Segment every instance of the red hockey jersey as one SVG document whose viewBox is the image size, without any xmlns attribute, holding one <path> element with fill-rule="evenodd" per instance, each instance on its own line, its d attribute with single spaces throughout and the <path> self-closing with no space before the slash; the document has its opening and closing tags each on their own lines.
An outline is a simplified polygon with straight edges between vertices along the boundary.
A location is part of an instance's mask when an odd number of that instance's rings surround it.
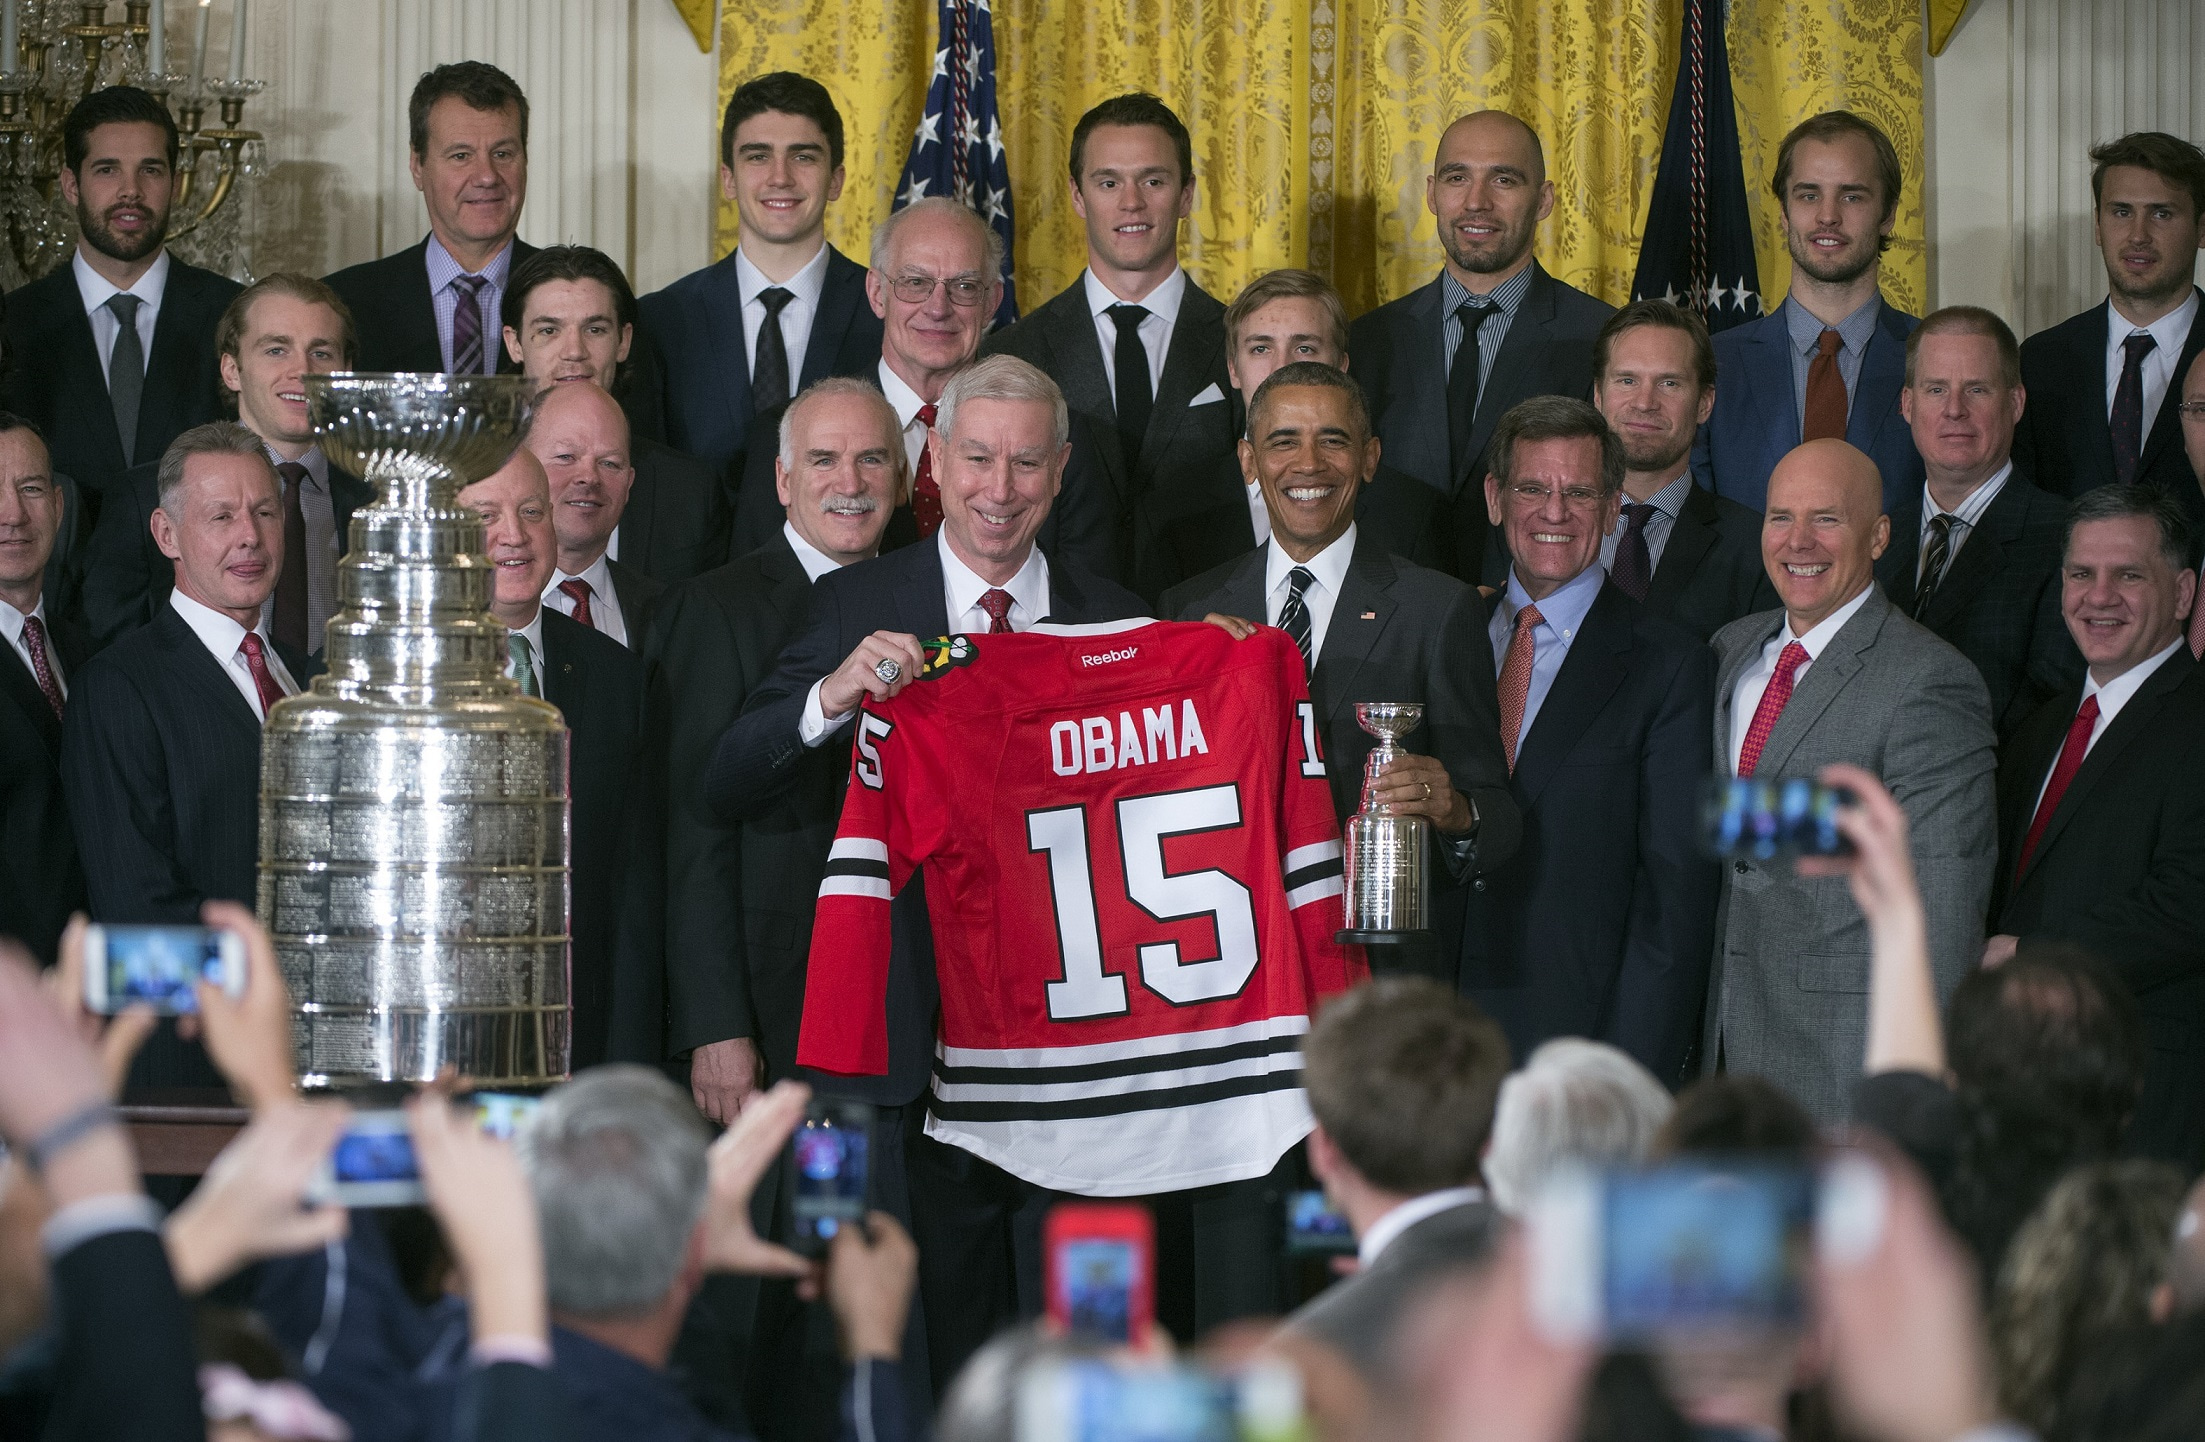
<svg viewBox="0 0 2205 1442">
<path fill-rule="evenodd" d="M 942 1011 L 928 1133 L 1050 1189 L 1097 1196 L 1150 1194 L 1264 1175 L 1311 1128 L 1298 1051 L 1318 999 L 1363 977 L 1361 954 L 1334 941 L 1343 916 L 1340 840 L 1299 654 L 1284 633 L 1267 628 L 1244 642 L 1209 624 L 1130 622 L 936 642 L 924 679 L 856 717 L 851 782 L 817 906 L 798 1063 L 839 1075 L 884 1073 L 891 898 L 924 866 Z"/>
</svg>

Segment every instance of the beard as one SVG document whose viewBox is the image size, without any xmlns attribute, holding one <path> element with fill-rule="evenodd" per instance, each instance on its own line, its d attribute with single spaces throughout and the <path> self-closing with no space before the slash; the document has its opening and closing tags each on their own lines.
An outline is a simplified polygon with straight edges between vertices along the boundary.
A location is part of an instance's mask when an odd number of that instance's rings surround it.
<svg viewBox="0 0 2205 1442">
<path fill-rule="evenodd" d="M 1696 428 L 1685 431 L 1681 439 L 1675 436 L 1635 440 L 1623 438 L 1627 469 L 1639 473 L 1659 473 L 1675 465 L 1690 453 Z"/>
<path fill-rule="evenodd" d="M 1457 241 L 1454 224 L 1450 223 L 1441 228 L 1441 243 L 1450 260 L 1462 270 L 1475 275 L 1493 274 L 1512 267 L 1530 249 L 1537 222 L 1527 219 L 1518 227 L 1511 227 L 1505 222 L 1497 222 L 1502 228 L 1493 238 L 1475 246 L 1461 244 Z"/>
<path fill-rule="evenodd" d="M 1819 282 L 1836 285 L 1848 284 L 1876 267 L 1881 259 L 1881 245 L 1873 240 L 1858 254 L 1847 253 L 1836 256 L 1826 256 L 1816 251 L 1794 232 L 1787 229 L 1785 233 L 1787 248 L 1795 265 Z"/>
<path fill-rule="evenodd" d="M 142 260 L 156 252 L 165 242 L 168 211 L 144 205 L 132 207 L 146 211 L 150 222 L 144 230 L 135 236 L 120 235 L 109 223 L 107 217 L 116 207 L 96 215 L 80 200 L 76 211 L 82 237 L 95 250 L 112 259 L 128 263 Z"/>
</svg>

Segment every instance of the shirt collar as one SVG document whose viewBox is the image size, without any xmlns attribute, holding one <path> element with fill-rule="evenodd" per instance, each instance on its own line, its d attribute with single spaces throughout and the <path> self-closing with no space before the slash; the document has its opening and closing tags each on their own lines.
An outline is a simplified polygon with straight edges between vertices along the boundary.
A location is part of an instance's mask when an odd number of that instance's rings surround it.
<svg viewBox="0 0 2205 1442">
<path fill-rule="evenodd" d="M 2086 670 L 2083 698 L 2099 697 L 2101 716 L 2118 711 L 2185 642 L 2185 637 L 2179 637 L 2163 649 L 2101 686 Z"/>
<path fill-rule="evenodd" d="M 1267 546 L 1265 595 L 1271 595 L 1287 585 L 1288 575 L 1298 566 L 1311 571 L 1317 585 L 1336 601 L 1343 587 L 1345 574 L 1352 559 L 1357 526 L 1352 522 L 1346 531 L 1308 561 L 1296 562 L 1275 540 Z"/>
<path fill-rule="evenodd" d="M 186 595 L 180 587 L 170 592 L 171 605 L 218 661 L 226 666 L 239 651 L 247 629 L 232 618 Z M 265 621 L 252 628 L 266 644 Z"/>
<path fill-rule="evenodd" d="M 85 259 L 81 247 L 73 253 L 72 271 L 87 314 L 104 307 L 111 297 L 123 291 L 97 272 Z M 170 254 L 164 248 L 145 272 L 128 288 L 128 292 L 156 311 L 160 308 L 171 266 Z"/>
<path fill-rule="evenodd" d="M 811 260 L 785 281 L 777 282 L 764 275 L 739 248 L 736 252 L 736 269 L 742 302 L 747 305 L 758 298 L 760 292 L 776 284 L 787 290 L 802 304 L 815 310 L 823 290 L 828 258 L 828 248 L 823 239 L 820 247 Z"/>
<path fill-rule="evenodd" d="M 1645 504 L 1650 504 L 1663 515 L 1673 520 L 1680 515 L 1687 493 L 1694 483 L 1693 475 L 1689 466 L 1675 478 L 1653 494 Z M 1626 495 L 1624 503 L 1631 503 Z M 1621 520 L 1619 508 L 1619 525 Z"/>
<path fill-rule="evenodd" d="M 2140 330 L 2148 331 L 2154 338 L 2156 350 L 2167 354 L 2171 363 L 2177 362 L 2199 309 L 2198 289 L 2193 285 L 2182 303 L 2148 326 L 2138 327 L 2114 310 L 2109 297 L 2107 303 L 2109 352 L 2118 354 L 2126 337 Z"/>
<path fill-rule="evenodd" d="M 1175 324 L 1187 283 L 1185 270 L 1175 267 L 1172 273 L 1137 304 L 1169 324 Z M 1086 298 L 1092 314 L 1099 319 L 1103 318 L 1110 307 L 1125 303 L 1108 289 L 1090 269 L 1082 273 Z"/>
<path fill-rule="evenodd" d="M 432 294 L 446 288 L 457 277 L 463 274 L 473 274 L 485 279 L 501 293 L 504 289 L 512 264 L 513 242 L 510 237 L 504 246 L 480 271 L 470 272 L 442 245 L 441 241 L 432 231 L 427 239 L 425 261 Z"/>
<path fill-rule="evenodd" d="M 1440 1190 L 1420 1195 L 1400 1204 L 1373 1223 L 1360 1240 L 1358 1248 L 1359 1263 L 1366 1268 L 1371 1266 L 1383 1251 L 1415 1224 L 1439 1213 L 1483 1200 L 1484 1192 L 1474 1185 Z"/>
<path fill-rule="evenodd" d="M 807 581 L 816 582 L 824 575 L 838 569 L 840 564 L 808 542 L 789 521 L 784 519 L 783 535 L 807 575 Z"/>
<path fill-rule="evenodd" d="M 1499 313 L 1512 319 L 1529 290 L 1536 263 L 1534 262 L 1499 284 L 1485 296 L 1495 304 Z M 1443 315 L 1452 316 L 1472 294 L 1451 271 L 1443 269 L 1441 274 Z"/>
<path fill-rule="evenodd" d="M 1881 299 L 1880 294 L 1873 296 L 1836 324 L 1843 350 L 1857 355 L 1863 349 L 1872 335 L 1880 315 Z M 1790 294 L 1783 303 L 1788 333 L 1796 349 L 1804 354 L 1816 351 L 1825 323 L 1808 311 Z"/>
<path fill-rule="evenodd" d="M 1567 641 L 1574 639 L 1599 592 L 1607 573 L 1597 564 L 1593 564 L 1552 593 L 1536 602 L 1544 626 Z M 1515 613 L 1533 602 L 1511 566 L 1505 593 L 1505 620 L 1513 626 Z"/>
<path fill-rule="evenodd" d="M 328 460 L 318 446 L 310 446 L 297 462 L 307 471 L 309 488 L 319 491 L 326 491 L 328 487 Z M 264 450 L 271 464 L 278 466 L 288 463 L 286 458 L 277 453 L 273 446 L 264 441 Z"/>
<path fill-rule="evenodd" d="M 915 421 L 919 411 L 926 403 L 890 366 L 885 357 L 877 363 L 880 389 L 895 411 L 902 429 L 908 430 Z"/>
<path fill-rule="evenodd" d="M 568 573 L 555 567 L 554 577 L 544 592 L 547 596 L 563 582 L 570 579 L 580 579 L 588 584 L 594 596 L 602 597 L 614 595 L 614 586 L 609 570 L 609 557 L 602 551 L 597 558 L 580 573 Z"/>
<path fill-rule="evenodd" d="M 1781 623 L 1772 644 L 1788 643 L 1796 639 L 1807 652 L 1810 661 L 1818 659 L 1822 651 L 1865 603 L 1876 586 L 1871 582 L 1862 588 L 1861 592 L 1803 635 L 1793 637 L 1788 619 Z"/>
<path fill-rule="evenodd" d="M 509 628 L 510 633 L 523 636 L 529 644 L 533 663 L 537 671 L 540 683 L 543 670 L 544 648 L 542 629 L 543 606 L 539 604 L 527 625 L 519 628 Z"/>
<path fill-rule="evenodd" d="M 954 626 L 965 613 L 977 607 L 979 598 L 994 585 L 978 576 L 957 557 L 950 545 L 946 529 L 936 532 L 944 578 L 950 623 Z M 1002 586 L 1033 620 L 1038 621 L 1046 616 L 1047 566 L 1038 546 L 1031 546 L 1026 560 L 1017 573 Z"/>
<path fill-rule="evenodd" d="M 1981 517 L 1995 499 L 2012 473 L 2012 464 L 2010 460 L 1986 480 L 1978 485 L 1958 507 L 1948 513 L 1935 499 L 1925 480 L 1923 513 L 1925 526 L 1936 516 L 1949 514 L 1961 525 L 1972 528 L 1979 524 Z"/>
<path fill-rule="evenodd" d="M 50 624 L 45 622 L 43 594 L 29 612 L 20 611 L 10 603 L 0 599 L 0 637 L 4 637 L 10 644 L 19 644 L 28 618 L 40 618 L 50 632 Z"/>
</svg>

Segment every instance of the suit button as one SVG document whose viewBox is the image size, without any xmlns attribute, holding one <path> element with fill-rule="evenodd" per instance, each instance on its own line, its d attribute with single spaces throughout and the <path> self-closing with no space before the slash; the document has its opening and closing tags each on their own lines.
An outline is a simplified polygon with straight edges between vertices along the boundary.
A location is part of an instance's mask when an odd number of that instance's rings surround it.
<svg viewBox="0 0 2205 1442">
<path fill-rule="evenodd" d="M 1743 860 L 1738 860 L 1734 862 L 1734 869 L 1737 874 L 1742 875 L 1748 874 L 1750 869 L 1749 864 Z"/>
<path fill-rule="evenodd" d="M 1480 893 L 1486 892 L 1487 887 L 1486 883 L 1483 878 L 1479 878 L 1473 881 L 1473 889 Z"/>
</svg>

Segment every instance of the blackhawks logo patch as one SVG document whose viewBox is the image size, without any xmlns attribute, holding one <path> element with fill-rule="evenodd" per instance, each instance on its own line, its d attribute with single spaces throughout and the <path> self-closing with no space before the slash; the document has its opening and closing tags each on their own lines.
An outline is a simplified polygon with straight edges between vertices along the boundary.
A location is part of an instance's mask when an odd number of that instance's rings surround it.
<svg viewBox="0 0 2205 1442">
<path fill-rule="evenodd" d="M 969 664 L 975 658 L 975 649 L 969 637 L 961 634 L 934 638 L 922 642 L 924 663 L 918 679 L 932 679 L 951 669 Z"/>
</svg>

